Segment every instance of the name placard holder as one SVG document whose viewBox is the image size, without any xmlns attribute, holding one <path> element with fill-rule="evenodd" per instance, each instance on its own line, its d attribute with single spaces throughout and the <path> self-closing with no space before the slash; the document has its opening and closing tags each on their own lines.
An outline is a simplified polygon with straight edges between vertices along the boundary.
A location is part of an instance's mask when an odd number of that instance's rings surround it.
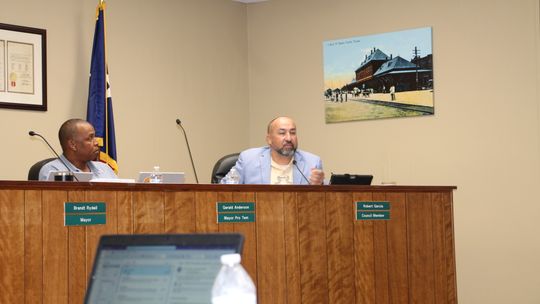
<svg viewBox="0 0 540 304">
<path fill-rule="evenodd" d="M 64 226 L 81 226 L 98 225 L 102 225 L 106 224 L 106 206 L 105 202 L 65 202 L 64 207 Z"/>
<path fill-rule="evenodd" d="M 217 223 L 240 223 L 255 222 L 256 215 L 255 214 L 255 202 L 216 202 L 217 219 Z"/>
<path fill-rule="evenodd" d="M 390 220 L 390 202 L 382 201 L 361 201 L 355 203 L 356 211 L 356 220 Z"/>
</svg>

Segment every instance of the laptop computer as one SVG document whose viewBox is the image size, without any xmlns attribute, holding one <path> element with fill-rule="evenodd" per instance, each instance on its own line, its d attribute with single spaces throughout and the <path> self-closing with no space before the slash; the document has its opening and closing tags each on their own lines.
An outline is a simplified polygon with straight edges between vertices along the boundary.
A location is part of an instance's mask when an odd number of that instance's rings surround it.
<svg viewBox="0 0 540 304">
<path fill-rule="evenodd" d="M 337 185 L 371 185 L 372 179 L 373 179 L 373 175 L 368 175 L 346 174 L 332 174 L 330 180 L 330 184 Z"/>
<path fill-rule="evenodd" d="M 185 181 L 185 176 L 184 172 L 160 172 L 163 178 L 163 183 L 176 184 L 183 184 Z M 144 183 L 149 182 L 150 177 L 153 172 L 140 172 L 138 177 L 137 180 L 138 183 Z"/>
<path fill-rule="evenodd" d="M 221 266 L 220 258 L 222 254 L 241 253 L 244 239 L 241 234 L 172 234 L 168 235 L 103 235 L 99 242 L 85 299 L 86 304 L 97 303 L 109 304 L 128 303 L 210 303 L 212 286 Z"/>
</svg>

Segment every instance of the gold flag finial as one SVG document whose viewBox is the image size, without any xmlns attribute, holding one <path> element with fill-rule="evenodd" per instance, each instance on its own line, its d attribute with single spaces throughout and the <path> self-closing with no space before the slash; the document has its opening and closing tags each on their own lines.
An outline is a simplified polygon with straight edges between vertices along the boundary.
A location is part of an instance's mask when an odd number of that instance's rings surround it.
<svg viewBox="0 0 540 304">
<path fill-rule="evenodd" d="M 105 5 L 106 5 L 104 0 L 99 0 L 98 6 L 96 8 L 96 19 L 97 19 L 99 15 L 99 11 L 105 9 Z"/>
</svg>

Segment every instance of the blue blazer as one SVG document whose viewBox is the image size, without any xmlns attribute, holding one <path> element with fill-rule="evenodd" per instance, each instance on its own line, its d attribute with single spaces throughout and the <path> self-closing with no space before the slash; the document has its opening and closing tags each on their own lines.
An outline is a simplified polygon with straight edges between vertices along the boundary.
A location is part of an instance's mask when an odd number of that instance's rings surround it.
<svg viewBox="0 0 540 304">
<path fill-rule="evenodd" d="M 265 147 L 253 148 L 241 152 L 235 166 L 234 165 L 240 176 L 240 184 L 270 184 L 271 162 L 270 148 L 266 145 Z M 299 168 L 308 180 L 309 179 L 312 168 L 322 169 L 322 161 L 318 156 L 308 152 L 297 150 L 294 158 L 298 167 L 298 169 L 293 164 L 293 184 L 309 184 L 300 173 L 298 170 Z"/>
</svg>

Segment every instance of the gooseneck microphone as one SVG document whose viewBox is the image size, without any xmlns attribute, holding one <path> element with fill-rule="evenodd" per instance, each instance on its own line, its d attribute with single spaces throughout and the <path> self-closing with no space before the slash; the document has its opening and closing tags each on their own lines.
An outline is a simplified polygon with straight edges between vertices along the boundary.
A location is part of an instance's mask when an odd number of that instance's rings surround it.
<svg viewBox="0 0 540 304">
<path fill-rule="evenodd" d="M 42 136 L 42 135 L 31 130 L 28 134 L 31 136 L 37 136 L 41 138 L 48 146 L 55 155 L 71 174 L 78 183 L 79 181 L 78 179 L 73 172 L 69 167 L 62 159 L 52 146 L 50 144 L 45 137 Z"/>
<path fill-rule="evenodd" d="M 307 181 L 308 185 L 310 184 L 309 180 L 307 178 L 300 169 L 297 164 L 297 161 L 295 160 L 293 160 L 293 164 L 297 169 L 305 180 Z"/>
<path fill-rule="evenodd" d="M 196 182 L 198 185 L 199 183 L 194 163 L 187 136 L 185 130 L 182 125 L 181 120 L 177 118 L 176 120 L 176 124 L 179 125 L 182 130 L 188 150 L 189 155 Z"/>
</svg>

